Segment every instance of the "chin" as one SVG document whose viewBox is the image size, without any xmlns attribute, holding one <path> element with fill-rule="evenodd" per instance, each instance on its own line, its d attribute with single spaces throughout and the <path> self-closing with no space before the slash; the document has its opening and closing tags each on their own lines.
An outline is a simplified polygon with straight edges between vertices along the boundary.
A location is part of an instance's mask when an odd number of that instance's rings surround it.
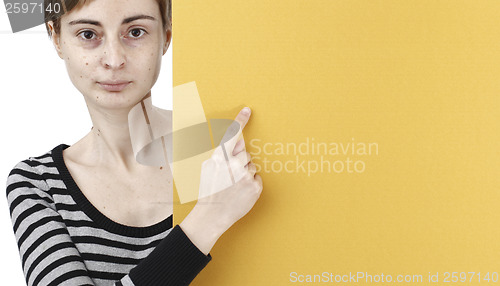
<svg viewBox="0 0 500 286">
<path fill-rule="evenodd" d="M 140 102 L 148 92 L 142 92 L 131 90 L 126 91 L 124 90 L 119 92 L 114 92 L 102 91 L 98 93 L 92 97 L 95 104 L 101 108 L 109 109 L 111 110 L 130 109 Z"/>
</svg>

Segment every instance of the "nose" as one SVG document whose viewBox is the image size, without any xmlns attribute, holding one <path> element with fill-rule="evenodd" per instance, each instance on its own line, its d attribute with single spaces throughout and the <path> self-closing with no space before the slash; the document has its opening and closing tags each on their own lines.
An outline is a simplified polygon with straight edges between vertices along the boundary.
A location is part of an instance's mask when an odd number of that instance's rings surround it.
<svg viewBox="0 0 500 286">
<path fill-rule="evenodd" d="M 102 65 L 107 69 L 119 69 L 124 67 L 127 61 L 126 56 L 125 49 L 120 38 L 118 37 L 111 37 L 105 40 L 104 49 L 102 57 Z"/>
</svg>

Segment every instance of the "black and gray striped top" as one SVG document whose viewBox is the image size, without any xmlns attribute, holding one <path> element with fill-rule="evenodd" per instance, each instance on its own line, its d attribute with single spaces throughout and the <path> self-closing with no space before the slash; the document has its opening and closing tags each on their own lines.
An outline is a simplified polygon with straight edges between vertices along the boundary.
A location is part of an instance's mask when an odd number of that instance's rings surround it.
<svg viewBox="0 0 500 286">
<path fill-rule="evenodd" d="M 172 228 L 172 216 L 154 225 L 146 227 L 131 227 L 116 223 L 105 216 L 90 203 L 75 183 L 64 163 L 62 151 L 69 146 L 61 144 L 46 154 L 20 162 L 10 173 L 7 182 L 7 197 L 14 230 L 21 258 L 23 270 L 28 285 L 146 285 L 150 286 L 165 285 L 188 285 L 211 259 L 210 255 L 206 256 L 196 248 L 178 225 Z"/>
</svg>

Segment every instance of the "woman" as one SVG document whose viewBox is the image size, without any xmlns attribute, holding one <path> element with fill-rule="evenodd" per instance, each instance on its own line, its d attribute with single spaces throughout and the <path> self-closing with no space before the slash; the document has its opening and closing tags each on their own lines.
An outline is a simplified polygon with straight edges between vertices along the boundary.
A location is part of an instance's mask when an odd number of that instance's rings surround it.
<svg viewBox="0 0 500 286">
<path fill-rule="evenodd" d="M 252 208 L 261 193 L 262 183 L 241 140 L 229 153 L 238 158 L 245 157 L 243 178 L 228 188 L 199 200 L 194 208 L 180 225 L 172 226 L 172 175 L 164 169 L 137 164 L 134 155 L 129 131 L 128 112 L 137 104 L 149 97 L 160 70 L 161 58 L 168 48 L 171 38 L 170 0 L 88 1 L 65 1 L 63 16 L 51 15 L 46 25 L 57 53 L 65 62 L 70 79 L 84 97 L 94 126 L 87 135 L 72 146 L 61 144 L 46 154 L 20 162 L 10 173 L 7 185 L 7 197 L 27 285 L 188 285 L 211 259 L 210 250 L 221 235 Z M 250 111 L 245 107 L 236 118 L 242 129 L 249 119 Z"/>
</svg>

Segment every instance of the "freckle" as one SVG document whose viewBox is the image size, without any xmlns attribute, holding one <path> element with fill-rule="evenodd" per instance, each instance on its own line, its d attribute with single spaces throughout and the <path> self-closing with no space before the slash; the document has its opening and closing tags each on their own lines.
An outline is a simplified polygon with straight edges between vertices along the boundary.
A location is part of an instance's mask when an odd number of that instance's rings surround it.
<svg viewBox="0 0 500 286">
<path fill-rule="evenodd" d="M 80 78 L 83 78 L 81 75 Z"/>
<path fill-rule="evenodd" d="M 85 64 L 88 66 L 88 63 Z"/>
<path fill-rule="evenodd" d="M 153 53 L 151 53 L 151 56 L 153 56 Z"/>
<path fill-rule="evenodd" d="M 152 69 L 149 68 L 148 70 L 150 71 Z"/>
</svg>

